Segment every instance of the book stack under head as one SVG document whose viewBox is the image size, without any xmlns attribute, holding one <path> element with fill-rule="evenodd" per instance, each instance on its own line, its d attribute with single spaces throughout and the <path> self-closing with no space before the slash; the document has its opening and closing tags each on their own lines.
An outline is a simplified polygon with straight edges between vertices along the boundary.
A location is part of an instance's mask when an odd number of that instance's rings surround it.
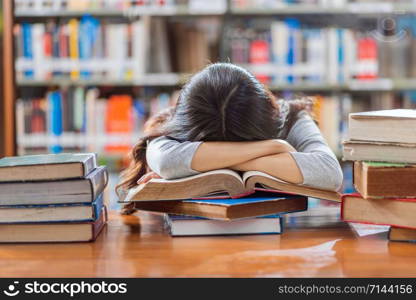
<svg viewBox="0 0 416 300">
<path fill-rule="evenodd" d="M 129 190 L 125 198 L 119 201 L 125 204 L 132 204 L 135 209 L 162 213 L 166 214 L 165 220 L 172 236 L 248 234 L 281 233 L 282 229 L 281 215 L 306 210 L 309 196 L 336 201 L 340 201 L 340 195 L 334 191 L 321 190 L 285 182 L 264 173 L 253 171 L 246 172 L 241 175 L 233 170 L 221 169 L 175 180 L 153 179 L 146 183 Z"/>
<path fill-rule="evenodd" d="M 354 160 L 354 185 L 358 193 L 343 196 L 342 205 L 342 218 L 346 221 L 377 224 L 390 225 L 389 240 L 394 241 L 415 241 L 416 235 L 416 110 L 398 109 L 391 110 L 367 112 L 350 114 L 349 123 L 349 140 L 344 142 L 343 149 L 344 160 Z"/>
<path fill-rule="evenodd" d="M 103 192 L 107 184 L 108 178 L 106 167 L 102 166 L 97 166 L 95 154 L 88 153 L 84 154 L 52 154 L 0 158 L 0 242 L 5 243 L 30 242 L 72 242 L 91 241 L 95 240 L 107 221 L 107 213 L 103 198 Z"/>
</svg>

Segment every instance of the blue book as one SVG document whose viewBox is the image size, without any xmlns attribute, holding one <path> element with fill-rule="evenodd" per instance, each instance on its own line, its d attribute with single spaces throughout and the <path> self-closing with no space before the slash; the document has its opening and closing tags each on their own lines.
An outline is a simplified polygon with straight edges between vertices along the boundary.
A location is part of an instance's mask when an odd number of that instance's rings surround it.
<svg viewBox="0 0 416 300">
<path fill-rule="evenodd" d="M 8 205 L 0 206 L 0 224 L 34 223 L 79 222 L 90 222 L 94 221 L 99 217 L 104 205 L 103 194 L 101 194 L 91 203 L 56 204 L 48 205 Z"/>
<path fill-rule="evenodd" d="M 59 143 L 58 139 L 61 135 L 63 131 L 62 118 L 62 96 L 59 91 L 55 91 L 48 94 L 49 114 L 49 129 L 50 135 L 54 138 L 54 142 L 50 147 L 50 153 L 58 153 L 62 152 L 63 148 Z"/>
<path fill-rule="evenodd" d="M 271 195 L 265 192 L 256 191 L 256 193 L 242 198 L 234 199 L 213 199 L 209 200 L 205 199 L 194 199 L 175 201 L 141 201 L 135 202 L 135 209 L 173 214 L 207 218 L 221 220 L 230 220 L 248 218 L 277 214 L 283 214 L 307 210 L 307 197 L 292 195 Z"/>
<path fill-rule="evenodd" d="M 33 54 L 32 25 L 28 23 L 23 23 L 22 26 L 23 51 L 23 55 L 25 59 L 30 61 L 31 59 L 33 62 Z M 34 76 L 34 70 L 32 69 L 28 69 L 23 72 L 23 73 L 26 78 L 28 78 L 32 79 Z"/>
<path fill-rule="evenodd" d="M 230 221 L 214 220 L 203 218 L 179 216 L 165 214 L 165 221 L 169 231 L 172 236 L 186 236 L 219 235 L 232 235 L 255 234 L 281 234 L 283 227 L 282 218 L 277 215 L 235 220 Z"/>
<path fill-rule="evenodd" d="M 343 71 L 345 67 L 344 64 L 345 59 L 345 55 L 344 51 L 345 51 L 344 39 L 344 35 L 345 29 L 338 28 L 336 29 L 337 35 L 337 42 L 338 46 L 337 51 L 338 62 L 338 66 L 337 71 L 338 69 L 337 79 L 339 83 L 344 83 L 346 79 L 345 77 L 344 79 L 344 73 Z"/>
<path fill-rule="evenodd" d="M 300 28 L 300 24 L 299 20 L 293 18 L 289 18 L 285 20 L 285 22 L 289 30 L 288 43 L 288 51 L 286 59 L 286 62 L 289 67 L 295 65 L 296 63 L 296 53 L 298 45 L 296 43 L 296 35 L 298 30 L 299 32 Z M 289 84 L 294 83 L 295 81 L 295 77 L 293 74 L 289 74 L 286 79 Z"/>
<path fill-rule="evenodd" d="M 97 33 L 99 26 L 99 21 L 93 17 L 88 15 L 86 15 L 81 18 L 80 22 L 79 31 L 79 55 L 81 60 L 88 60 L 93 57 L 93 53 L 94 43 L 96 42 L 98 33 Z M 82 78 L 87 79 L 91 77 L 91 70 L 82 69 L 80 74 Z"/>
</svg>

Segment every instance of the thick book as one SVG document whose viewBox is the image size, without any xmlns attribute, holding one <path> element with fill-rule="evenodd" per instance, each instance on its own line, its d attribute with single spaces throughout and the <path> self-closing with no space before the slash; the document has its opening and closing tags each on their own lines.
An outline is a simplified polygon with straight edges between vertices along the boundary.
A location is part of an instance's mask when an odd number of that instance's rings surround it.
<svg viewBox="0 0 416 300">
<path fill-rule="evenodd" d="M 97 166 L 96 161 L 96 155 L 93 153 L 64 153 L 60 154 L 53 154 L 31 155 L 25 156 L 7 157 L 0 159 L 0 182 L 21 181 L 57 180 L 64 179 L 85 177 L 87 175 Z"/>
<path fill-rule="evenodd" d="M 366 112 L 354 113 L 350 114 L 349 119 L 349 140 L 373 141 L 399 143 L 416 143 L 416 110 L 412 109 L 394 109 L 392 110 L 386 110 Z"/>
<path fill-rule="evenodd" d="M 256 194 L 237 199 L 213 199 L 209 200 L 205 199 L 195 200 L 167 201 L 142 201 L 134 203 L 136 209 L 157 212 L 206 218 L 222 220 L 230 220 L 254 217 L 275 214 L 282 214 L 307 210 L 307 197 L 291 195 L 277 195 L 273 196 L 259 192 L 254 193 Z"/>
<path fill-rule="evenodd" d="M 108 175 L 106 166 L 100 166 L 90 173 L 85 178 L 66 180 L 47 181 L 33 182 L 6 182 L 0 183 L 0 206 L 9 205 L 25 205 L 58 204 L 81 203 L 91 203 L 103 192 L 108 182 Z"/>
<path fill-rule="evenodd" d="M 99 217 L 97 220 L 90 222 L 62 223 L 42 223 L 20 224 L 0 224 L 0 243 L 46 243 L 51 242 L 55 243 L 62 242 L 90 242 L 96 239 L 104 227 L 107 222 L 107 215 L 106 208 L 103 207 Z"/>
<path fill-rule="evenodd" d="M 357 191 L 365 198 L 390 198 L 411 197 L 416 198 L 416 165 L 408 164 L 377 162 L 362 162 L 356 161 L 354 164 L 354 185 Z"/>
<path fill-rule="evenodd" d="M 375 161 L 399 163 L 403 163 L 416 164 L 416 144 L 404 143 L 394 143 L 376 142 L 354 141 L 351 140 L 343 142 L 343 159 L 350 161 Z"/>
<path fill-rule="evenodd" d="M 171 180 L 157 179 L 153 179 L 130 190 L 125 198 L 121 202 L 170 200 L 174 200 L 212 196 L 219 193 L 226 193 L 232 198 L 238 198 L 253 193 L 256 187 L 292 194 L 296 194 L 335 201 L 340 201 L 341 195 L 333 191 L 317 189 L 301 185 L 292 184 L 281 180 L 262 172 L 252 171 L 245 172 L 241 177 L 237 172 L 227 169 L 220 169 L 180 179 Z"/>
<path fill-rule="evenodd" d="M 280 234 L 282 231 L 282 218 L 277 215 L 229 221 L 215 220 L 183 216 L 165 214 L 165 221 L 171 235 L 174 236 L 196 236 L 219 235 L 233 235 L 256 234 Z"/>
<path fill-rule="evenodd" d="M 416 199 L 405 198 L 401 199 L 400 198 L 392 199 L 366 199 L 358 194 L 346 194 L 342 196 L 341 213 L 341 217 L 343 221 L 361 223 L 382 225 L 386 225 L 403 228 L 416 229 Z"/>
<path fill-rule="evenodd" d="M 22 205 L 0 206 L 0 224 L 25 223 L 31 223 L 40 222 L 44 223 L 57 222 L 87 222 L 96 220 L 98 218 L 104 204 L 103 196 L 101 193 L 93 203 L 83 203 L 61 204 L 39 205 Z"/>
<path fill-rule="evenodd" d="M 416 230 L 412 229 L 401 228 L 395 227 L 390 227 L 389 233 L 388 234 L 388 238 L 390 241 L 401 242 L 411 242 L 416 243 Z"/>
</svg>

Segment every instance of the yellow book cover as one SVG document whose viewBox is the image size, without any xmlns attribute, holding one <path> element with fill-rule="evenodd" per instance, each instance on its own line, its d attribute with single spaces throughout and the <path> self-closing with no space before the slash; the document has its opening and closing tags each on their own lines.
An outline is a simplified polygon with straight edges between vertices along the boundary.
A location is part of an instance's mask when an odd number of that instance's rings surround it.
<svg viewBox="0 0 416 300">
<path fill-rule="evenodd" d="M 69 32 L 69 52 L 71 60 L 79 61 L 79 49 L 78 44 L 79 38 L 78 34 L 79 30 L 79 21 L 76 19 L 71 19 L 68 24 Z M 78 79 L 80 74 L 79 69 L 79 68 L 75 67 L 77 68 L 72 69 L 70 73 L 71 80 L 72 79 Z"/>
</svg>

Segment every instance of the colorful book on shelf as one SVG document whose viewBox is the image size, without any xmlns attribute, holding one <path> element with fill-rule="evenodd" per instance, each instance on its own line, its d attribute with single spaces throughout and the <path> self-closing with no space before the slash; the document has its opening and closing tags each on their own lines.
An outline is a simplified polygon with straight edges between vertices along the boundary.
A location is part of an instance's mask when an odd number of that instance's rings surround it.
<svg viewBox="0 0 416 300">
<path fill-rule="evenodd" d="M 354 164 L 354 185 L 357 191 L 365 198 L 410 198 L 408 197 L 416 198 L 416 165 L 395 163 L 375 162 L 362 162 L 356 161 Z"/>
<path fill-rule="evenodd" d="M 416 198 L 403 198 L 381 199 L 365 199 L 359 194 L 346 194 L 342 196 L 341 213 L 341 219 L 347 222 L 373 224 L 382 225 L 386 225 L 403 228 L 416 229 L 416 218 L 414 217 L 416 213 Z"/>
<path fill-rule="evenodd" d="M 394 109 L 392 110 L 385 110 L 365 112 L 355 113 L 350 114 L 349 121 L 349 140 L 366 141 L 373 141 L 389 143 L 403 143 L 416 144 L 416 110 L 410 109 Z"/>
<path fill-rule="evenodd" d="M 57 91 L 48 93 L 47 99 L 48 97 L 49 115 L 48 122 L 49 130 L 50 134 L 54 141 L 50 148 L 50 153 L 59 153 L 62 151 L 62 147 L 59 142 L 58 138 L 62 135 L 63 131 L 62 116 L 62 100 L 61 93 Z"/>
<path fill-rule="evenodd" d="M 79 58 L 79 21 L 74 18 L 69 20 L 68 24 L 69 40 L 69 57 L 73 60 L 78 60 Z M 74 80 L 79 79 L 79 77 L 80 73 L 79 68 L 75 67 L 71 69 L 70 74 L 70 78 Z"/>
<path fill-rule="evenodd" d="M 238 198 L 253 193 L 256 187 L 260 187 L 271 191 L 292 194 L 297 194 L 335 201 L 340 201 L 341 196 L 338 192 L 318 189 L 286 182 L 261 172 L 253 171 L 246 172 L 241 176 L 235 171 L 227 169 L 220 169 L 184 178 L 171 180 L 157 179 L 152 179 L 148 182 L 138 186 L 129 190 L 128 194 L 121 202 L 146 201 L 150 199 L 153 201 L 166 200 L 173 200 L 204 197 L 209 196 L 217 196 L 226 193 L 232 198 Z"/>
<path fill-rule="evenodd" d="M 94 221 L 89 222 L 43 223 L 17 224 L 0 224 L 0 243 L 42 243 L 49 242 L 53 243 L 64 242 L 92 242 L 97 238 L 106 224 L 108 219 L 106 206 L 104 206 L 98 218 Z"/>
<path fill-rule="evenodd" d="M 213 220 L 204 218 L 184 216 L 165 214 L 165 221 L 169 231 L 172 236 L 201 236 L 224 235 L 236 235 L 259 234 L 279 234 L 283 231 L 282 218 L 277 215 L 273 215 L 261 217 L 229 221 Z"/>
<path fill-rule="evenodd" d="M 108 182 L 107 168 L 101 165 L 88 174 L 85 178 L 66 180 L 61 180 L 33 182 L 4 182 L 0 183 L 0 206 L 11 205 L 55 204 L 84 203 L 92 203 L 97 196 L 103 192 Z"/>
<path fill-rule="evenodd" d="M 85 177 L 93 170 L 97 167 L 96 156 L 94 153 L 62 153 L 60 154 L 52 154 L 32 155 L 11 157 L 7 157 L 0 159 L 0 182 L 21 181 L 57 180 L 64 179 Z"/>
<path fill-rule="evenodd" d="M 0 224 L 31 223 L 41 223 L 86 222 L 95 221 L 99 216 L 104 205 L 103 194 L 101 194 L 91 203 L 79 203 L 61 204 L 15 205 L 6 205 L 0 206 Z"/>
<path fill-rule="evenodd" d="M 142 201 L 133 203 L 136 209 L 157 212 L 191 216 L 222 220 L 230 220 L 254 217 L 275 214 L 282 214 L 294 212 L 303 211 L 307 209 L 307 197 L 291 195 L 273 194 L 259 191 L 252 195 L 237 199 L 196 199 L 169 201 Z"/>
<path fill-rule="evenodd" d="M 107 106 L 106 119 L 106 133 L 111 135 L 112 134 L 119 134 L 127 136 L 131 136 L 133 129 L 133 125 L 131 121 L 133 116 L 133 105 L 132 98 L 128 95 L 114 95 L 109 98 Z M 125 143 L 110 143 L 105 146 L 106 151 L 111 152 L 121 152 L 125 153 L 130 150 L 131 146 L 129 142 Z"/>
<path fill-rule="evenodd" d="M 412 229 L 401 228 L 395 227 L 390 227 L 389 233 L 388 234 L 388 238 L 390 241 L 397 242 L 409 242 L 416 243 L 416 230 Z"/>
</svg>

